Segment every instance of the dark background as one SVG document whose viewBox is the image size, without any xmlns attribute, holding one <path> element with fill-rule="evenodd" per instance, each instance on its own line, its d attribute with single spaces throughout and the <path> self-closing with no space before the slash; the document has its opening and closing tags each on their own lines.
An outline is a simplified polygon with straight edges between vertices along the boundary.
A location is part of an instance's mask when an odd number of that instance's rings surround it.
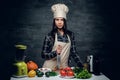
<svg viewBox="0 0 120 80">
<path fill-rule="evenodd" d="M 100 57 L 101 63 L 101 72 L 106 75 L 106 76 L 112 80 L 114 80 L 118 78 L 119 66 L 118 67 L 119 61 L 118 63 L 119 58 L 118 54 L 120 49 L 119 44 L 120 46 L 119 37 L 119 24 L 120 26 L 119 19 L 119 6 L 118 2 L 110 0 L 42 0 L 1 0 L 0 3 L 0 58 L 0 72 L 1 80 L 9 80 L 10 75 L 11 77 L 12 71 L 11 66 L 14 61 L 15 53 L 14 45 L 17 44 L 23 44 L 27 45 L 26 56 L 27 54 L 25 61 L 34 60 L 41 68 L 44 60 L 40 57 L 41 53 L 44 37 L 52 28 L 52 24 L 53 16 L 51 10 L 51 6 L 55 3 L 62 2 L 60 3 L 65 3 L 69 8 L 69 12 L 67 16 L 67 21 L 68 29 L 72 30 L 75 34 L 76 44 L 77 50 L 80 56 L 82 61 L 85 62 L 86 56 L 90 54 L 97 55 Z"/>
</svg>

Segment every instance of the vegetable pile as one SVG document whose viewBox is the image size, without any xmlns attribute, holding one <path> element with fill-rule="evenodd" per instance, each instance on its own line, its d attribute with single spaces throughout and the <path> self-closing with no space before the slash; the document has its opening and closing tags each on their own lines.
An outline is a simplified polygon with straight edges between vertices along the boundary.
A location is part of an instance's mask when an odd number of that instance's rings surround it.
<svg viewBox="0 0 120 80">
<path fill-rule="evenodd" d="M 87 69 L 84 69 L 76 67 L 73 69 L 75 78 L 84 79 L 90 78 L 92 75 L 93 74 L 89 73 Z"/>
<path fill-rule="evenodd" d="M 60 70 L 60 75 L 63 77 L 69 76 L 68 77 L 74 76 L 74 72 L 73 71 L 70 67 L 67 67 Z"/>
</svg>

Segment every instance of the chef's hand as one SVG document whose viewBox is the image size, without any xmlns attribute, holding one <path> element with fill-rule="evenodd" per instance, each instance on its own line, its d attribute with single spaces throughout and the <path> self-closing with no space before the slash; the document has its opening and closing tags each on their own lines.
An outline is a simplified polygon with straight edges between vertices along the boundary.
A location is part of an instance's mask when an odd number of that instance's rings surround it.
<svg viewBox="0 0 120 80">
<path fill-rule="evenodd" d="M 56 50 L 57 52 L 57 54 L 61 55 L 60 54 L 62 51 L 62 46 L 60 45 L 58 45 Z"/>
</svg>

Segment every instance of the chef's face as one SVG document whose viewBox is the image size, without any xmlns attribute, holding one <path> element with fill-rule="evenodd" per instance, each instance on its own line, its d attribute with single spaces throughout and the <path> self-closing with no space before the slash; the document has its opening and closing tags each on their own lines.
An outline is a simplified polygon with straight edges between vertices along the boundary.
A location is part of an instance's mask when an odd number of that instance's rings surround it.
<svg viewBox="0 0 120 80">
<path fill-rule="evenodd" d="M 64 25 L 64 18 L 58 17 L 59 18 L 55 18 L 55 22 L 56 26 L 58 29 L 62 29 Z"/>
</svg>

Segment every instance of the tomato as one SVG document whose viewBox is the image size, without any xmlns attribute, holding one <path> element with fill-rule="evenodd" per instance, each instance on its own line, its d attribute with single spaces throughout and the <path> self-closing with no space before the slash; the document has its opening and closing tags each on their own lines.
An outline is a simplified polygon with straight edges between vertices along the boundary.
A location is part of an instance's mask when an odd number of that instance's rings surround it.
<svg viewBox="0 0 120 80">
<path fill-rule="evenodd" d="M 63 70 L 68 71 L 73 70 L 69 67 L 67 67 Z"/>
<path fill-rule="evenodd" d="M 66 71 L 62 70 L 60 70 L 60 75 L 62 76 L 66 76 L 67 75 Z"/>
<path fill-rule="evenodd" d="M 67 76 L 74 76 L 74 72 L 72 71 L 68 71 L 67 74 Z"/>
</svg>

